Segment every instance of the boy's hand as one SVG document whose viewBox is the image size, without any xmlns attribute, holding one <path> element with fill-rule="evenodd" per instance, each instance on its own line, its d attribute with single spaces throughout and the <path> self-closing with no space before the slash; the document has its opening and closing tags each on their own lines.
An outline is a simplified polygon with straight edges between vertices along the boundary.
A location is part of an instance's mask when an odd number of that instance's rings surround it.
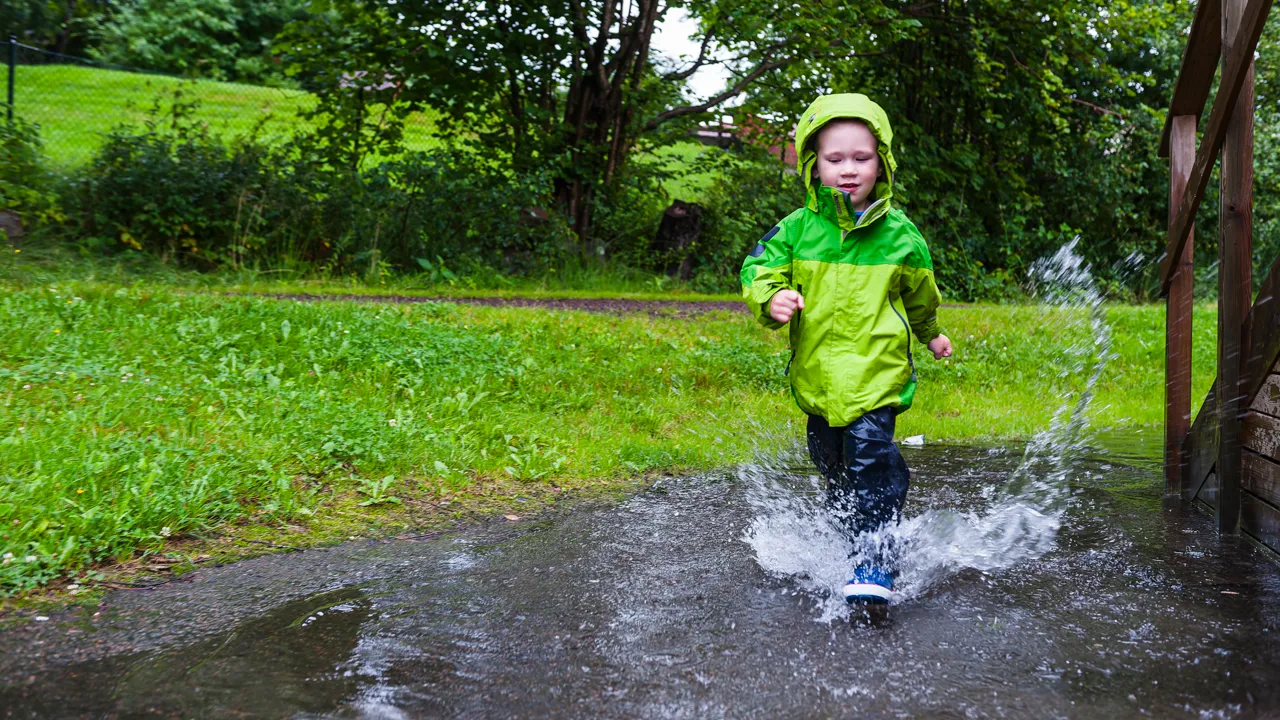
<svg viewBox="0 0 1280 720">
<path fill-rule="evenodd" d="M 777 322 L 785 324 L 790 320 L 796 311 L 804 309 L 804 298 L 798 292 L 787 289 L 783 289 L 774 294 L 770 301 L 769 314 Z"/>
<path fill-rule="evenodd" d="M 951 341 L 944 335 L 941 334 L 936 337 L 927 343 L 927 347 L 934 355 L 935 359 L 940 359 L 952 356 L 953 349 Z"/>
</svg>

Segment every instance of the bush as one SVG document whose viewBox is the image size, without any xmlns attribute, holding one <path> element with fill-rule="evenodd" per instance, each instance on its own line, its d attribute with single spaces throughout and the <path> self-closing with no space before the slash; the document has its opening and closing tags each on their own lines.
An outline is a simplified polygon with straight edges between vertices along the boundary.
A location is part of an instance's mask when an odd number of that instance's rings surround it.
<svg viewBox="0 0 1280 720">
<path fill-rule="evenodd" d="M 255 199 L 261 197 L 268 182 L 269 154 L 264 146 L 248 139 L 229 147 L 201 127 L 179 123 L 168 132 L 151 122 L 147 130 L 138 135 L 121 128 L 111 133 L 89 167 L 81 185 L 80 211 L 89 231 L 88 244 L 104 250 L 127 248 L 148 252 L 184 264 L 209 267 L 244 259 L 249 249 L 245 240 L 261 229 L 261 217 L 250 211 Z"/>
<path fill-rule="evenodd" d="M 670 175 L 662 167 L 639 162 L 631 162 L 623 167 L 611 186 L 604 189 L 595 196 L 594 221 L 592 243 L 601 257 L 624 266 L 660 271 L 665 263 L 651 253 L 651 244 L 656 235 L 664 211 L 672 201 L 661 183 Z"/>
<path fill-rule="evenodd" d="M 44 223 L 61 219 L 57 195 L 56 178 L 46 171 L 42 162 L 42 147 L 37 127 L 16 117 L 12 122 L 0 122 L 0 210 L 7 210 L 18 214 L 27 226 L 38 226 Z"/>
<path fill-rule="evenodd" d="M 141 134 L 122 129 L 112 133 L 89 167 L 75 197 L 76 210 L 88 231 L 87 245 L 101 251 L 139 250 L 179 264 L 203 268 L 304 262 L 332 271 L 377 275 L 390 270 L 440 273 L 441 264 L 493 268 L 509 273 L 525 273 L 558 263 L 567 244 L 568 226 L 555 214 L 531 222 L 527 207 L 550 207 L 551 182 L 544 178 L 522 178 L 518 187 L 470 154 L 444 150 L 407 155 L 360 172 L 328 162 L 315 136 L 301 135 L 282 148 L 272 149 L 250 136 L 227 143 L 186 120 L 190 110 L 176 103 L 172 122 L 152 120 Z"/>
</svg>

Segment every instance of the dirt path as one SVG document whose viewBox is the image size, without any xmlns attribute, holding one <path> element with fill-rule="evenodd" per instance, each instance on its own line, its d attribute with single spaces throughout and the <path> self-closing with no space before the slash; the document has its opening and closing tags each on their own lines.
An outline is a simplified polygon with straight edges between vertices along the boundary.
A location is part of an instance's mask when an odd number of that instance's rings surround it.
<svg viewBox="0 0 1280 720">
<path fill-rule="evenodd" d="M 652 316 L 679 317 L 692 317 L 714 312 L 746 313 L 748 309 L 745 303 L 736 301 L 688 301 L 591 298 L 532 298 L 512 297 L 508 298 L 492 297 L 475 298 L 459 297 L 430 297 L 391 295 L 350 295 L 276 294 L 261 294 L 256 296 L 305 301 L 341 301 L 395 303 L 415 303 L 438 302 L 494 307 L 516 307 L 582 311 L 611 314 L 646 313 Z"/>
</svg>

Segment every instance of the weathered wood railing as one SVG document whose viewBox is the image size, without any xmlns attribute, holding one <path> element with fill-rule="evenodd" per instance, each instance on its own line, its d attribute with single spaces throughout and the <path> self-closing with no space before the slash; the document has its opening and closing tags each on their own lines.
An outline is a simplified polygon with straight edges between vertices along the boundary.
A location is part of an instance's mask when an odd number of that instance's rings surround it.
<svg viewBox="0 0 1280 720">
<path fill-rule="evenodd" d="M 1239 528 L 1272 548 L 1280 551 L 1280 375 L 1271 374 L 1280 353 L 1280 313 L 1274 300 L 1280 293 L 1280 262 L 1273 266 L 1254 301 L 1252 291 L 1253 57 L 1272 4 L 1271 0 L 1204 0 L 1198 5 L 1162 138 L 1159 154 L 1170 157 L 1170 223 L 1165 255 L 1161 263 L 1161 291 L 1167 298 L 1165 477 L 1167 489 L 1212 508 L 1220 531 L 1233 533 Z M 1191 317 L 1195 218 L 1216 160 L 1220 160 L 1220 196 L 1217 379 L 1191 425 Z M 1195 132 L 1220 60 L 1221 78 L 1198 150 Z"/>
</svg>

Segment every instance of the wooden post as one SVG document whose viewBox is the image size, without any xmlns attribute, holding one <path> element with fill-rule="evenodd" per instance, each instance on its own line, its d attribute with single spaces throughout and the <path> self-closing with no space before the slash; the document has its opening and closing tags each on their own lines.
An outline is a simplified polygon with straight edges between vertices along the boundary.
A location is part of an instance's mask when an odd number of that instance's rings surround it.
<svg viewBox="0 0 1280 720">
<path fill-rule="evenodd" d="M 1220 400 L 1220 440 L 1216 469 L 1219 486 L 1216 516 L 1218 530 L 1227 533 L 1235 533 L 1239 524 L 1241 456 L 1241 418 L 1246 399 L 1241 396 L 1242 337 L 1243 323 L 1252 301 L 1251 269 L 1252 193 L 1252 120 L 1254 107 L 1253 66 L 1251 61 L 1240 92 L 1234 100 L 1221 153 L 1220 178 L 1220 220 L 1218 330 L 1218 380 L 1217 395 Z M 1230 56 L 1247 0 L 1222 0 L 1223 56 Z"/>
<path fill-rule="evenodd" d="M 1174 273 L 1166 305 L 1165 458 L 1166 494 L 1182 493 L 1183 471 L 1186 460 L 1182 455 L 1183 442 L 1190 428 L 1191 410 L 1191 348 L 1194 230 L 1189 235 L 1180 258 L 1173 266 Z M 1172 116 L 1169 142 L 1170 154 L 1170 194 L 1169 223 L 1174 223 L 1195 159 L 1197 117 L 1192 115 Z"/>
</svg>

